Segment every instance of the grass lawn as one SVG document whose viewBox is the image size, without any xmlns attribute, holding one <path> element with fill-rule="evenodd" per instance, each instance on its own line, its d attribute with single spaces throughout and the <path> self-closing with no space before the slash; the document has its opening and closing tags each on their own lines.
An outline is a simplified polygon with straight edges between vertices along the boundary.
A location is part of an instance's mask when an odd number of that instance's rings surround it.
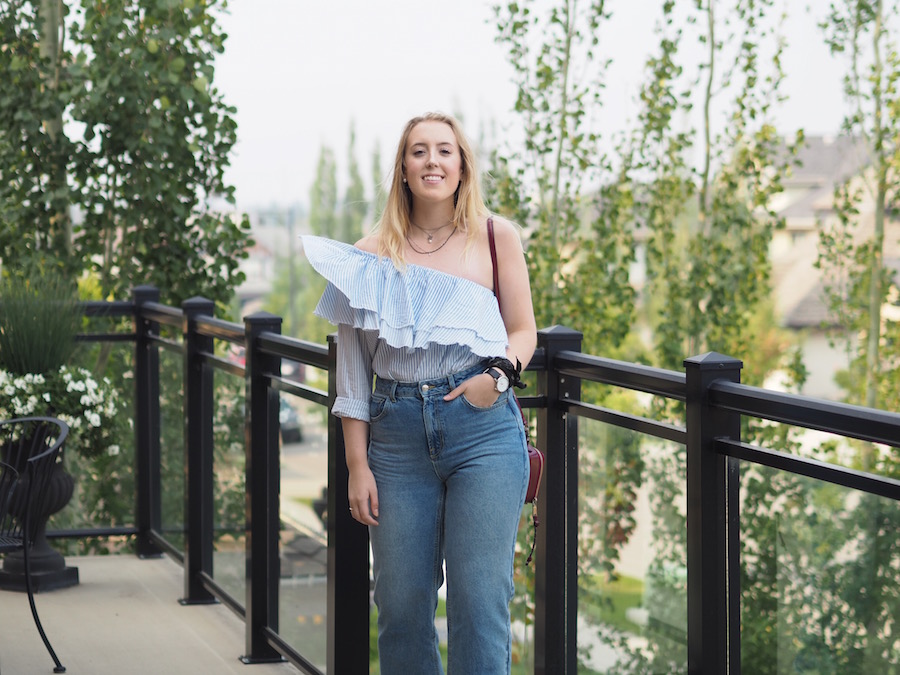
<svg viewBox="0 0 900 675">
<path fill-rule="evenodd" d="M 621 576 L 613 582 L 595 577 L 580 582 L 579 597 L 579 613 L 593 621 L 610 625 L 618 630 L 638 634 L 642 633 L 642 627 L 628 620 L 625 613 L 627 609 L 641 607 L 644 591 L 644 581 L 631 577 Z"/>
</svg>

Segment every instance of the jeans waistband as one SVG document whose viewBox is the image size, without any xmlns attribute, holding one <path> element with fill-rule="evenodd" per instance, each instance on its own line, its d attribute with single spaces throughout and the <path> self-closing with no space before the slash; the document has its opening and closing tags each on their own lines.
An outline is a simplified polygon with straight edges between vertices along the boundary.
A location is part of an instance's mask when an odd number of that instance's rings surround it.
<svg viewBox="0 0 900 675">
<path fill-rule="evenodd" d="M 458 372 L 443 377 L 413 382 L 402 382 L 376 376 L 374 392 L 390 398 L 407 397 L 420 397 L 440 393 L 444 395 L 469 378 L 484 371 L 486 367 L 486 360 Z"/>
</svg>

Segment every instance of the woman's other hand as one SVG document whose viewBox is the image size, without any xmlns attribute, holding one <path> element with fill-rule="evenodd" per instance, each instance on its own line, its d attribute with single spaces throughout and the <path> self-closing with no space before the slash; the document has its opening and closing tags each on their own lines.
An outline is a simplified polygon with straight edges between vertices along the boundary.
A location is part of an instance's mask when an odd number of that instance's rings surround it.
<svg viewBox="0 0 900 675">
<path fill-rule="evenodd" d="M 346 460 L 349 474 L 348 487 L 348 497 L 350 513 L 355 520 L 366 525 L 376 525 L 379 512 L 378 492 L 375 479 L 368 464 L 367 455 L 369 425 L 364 421 L 345 417 L 341 419 L 344 436 Z"/>
<path fill-rule="evenodd" d="M 357 521 L 366 525 L 378 525 L 378 495 L 376 483 L 371 470 L 367 465 L 351 470 L 348 483 L 348 495 L 351 515 Z"/>
</svg>

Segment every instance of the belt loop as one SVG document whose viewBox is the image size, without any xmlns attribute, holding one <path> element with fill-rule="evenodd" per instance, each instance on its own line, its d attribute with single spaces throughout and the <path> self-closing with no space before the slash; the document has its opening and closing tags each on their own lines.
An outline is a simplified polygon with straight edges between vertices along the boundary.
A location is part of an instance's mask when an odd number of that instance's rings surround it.
<svg viewBox="0 0 900 675">
<path fill-rule="evenodd" d="M 396 380 L 391 380 L 391 385 L 390 390 L 389 397 L 392 402 L 396 402 L 396 390 L 398 384 Z"/>
</svg>

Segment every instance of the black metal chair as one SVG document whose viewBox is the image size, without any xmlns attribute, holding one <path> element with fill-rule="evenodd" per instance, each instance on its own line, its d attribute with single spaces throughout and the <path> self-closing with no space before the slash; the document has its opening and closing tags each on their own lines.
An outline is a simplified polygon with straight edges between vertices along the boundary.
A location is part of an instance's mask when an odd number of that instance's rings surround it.
<svg viewBox="0 0 900 675">
<path fill-rule="evenodd" d="M 59 419 L 47 417 L 31 417 L 9 420 L 0 422 L 0 555 L 21 550 L 23 555 L 26 586 L 30 607 L 36 626 L 47 649 L 55 663 L 54 673 L 62 673 L 66 671 L 52 647 L 39 619 L 34 599 L 29 560 L 29 552 L 34 540 L 37 521 L 35 514 L 40 512 L 50 477 L 57 463 L 61 460 L 60 453 L 69 430 L 68 426 Z"/>
</svg>

